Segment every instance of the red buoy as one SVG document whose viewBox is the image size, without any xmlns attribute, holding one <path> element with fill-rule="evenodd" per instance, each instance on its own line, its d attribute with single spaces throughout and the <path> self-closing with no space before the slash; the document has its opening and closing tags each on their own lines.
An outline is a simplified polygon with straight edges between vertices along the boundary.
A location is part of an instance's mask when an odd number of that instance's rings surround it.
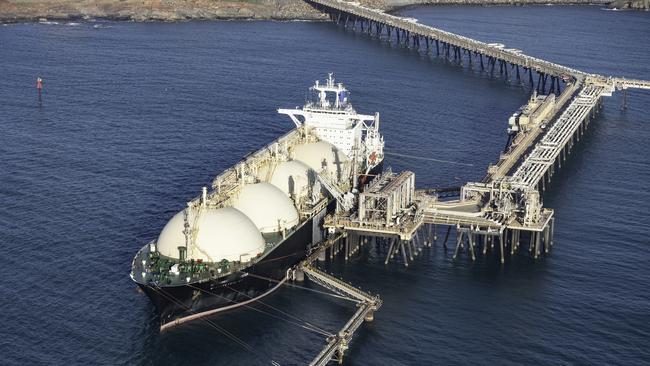
<svg viewBox="0 0 650 366">
<path fill-rule="evenodd" d="M 43 82 L 42 78 L 38 77 L 37 78 L 37 84 L 36 86 L 38 91 L 38 95 L 39 105 L 42 101 L 42 96 Z"/>
</svg>

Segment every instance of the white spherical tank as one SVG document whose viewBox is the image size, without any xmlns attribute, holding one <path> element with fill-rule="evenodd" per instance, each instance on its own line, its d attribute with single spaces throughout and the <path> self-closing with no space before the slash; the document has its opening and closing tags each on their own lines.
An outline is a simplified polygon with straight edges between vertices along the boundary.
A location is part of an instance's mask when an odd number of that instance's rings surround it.
<svg viewBox="0 0 650 366">
<path fill-rule="evenodd" d="M 249 217 L 259 230 L 263 233 L 271 233 L 294 227 L 299 221 L 298 213 L 291 200 L 282 190 L 272 184 L 263 182 L 244 186 L 234 201 L 233 206 Z"/>
<path fill-rule="evenodd" d="M 347 177 L 348 158 L 333 145 L 323 141 L 318 142 L 302 144 L 295 147 L 292 152 L 292 156 L 294 160 L 298 160 L 320 173 L 325 166 L 333 179 L 340 180 Z"/>
<path fill-rule="evenodd" d="M 287 195 L 297 199 L 301 198 L 309 193 L 309 187 L 313 186 L 316 180 L 315 171 L 301 161 L 295 160 L 281 162 L 271 168 L 271 174 L 269 174 L 269 165 L 265 165 L 259 172 L 259 179 L 267 182 L 277 187 Z"/>
<path fill-rule="evenodd" d="M 201 210 L 194 228 L 198 230 L 193 246 L 187 249 L 187 259 L 198 259 L 209 262 L 219 262 L 225 259 L 229 261 L 248 261 L 264 251 L 265 241 L 254 223 L 243 212 L 231 207 L 215 209 L 207 208 Z M 157 249 L 163 256 L 179 259 L 179 246 L 185 246 L 184 223 L 184 212 L 180 211 L 164 227 L 157 240 Z M 190 223 L 194 223 L 193 216 L 199 212 L 195 210 L 190 216 Z"/>
</svg>

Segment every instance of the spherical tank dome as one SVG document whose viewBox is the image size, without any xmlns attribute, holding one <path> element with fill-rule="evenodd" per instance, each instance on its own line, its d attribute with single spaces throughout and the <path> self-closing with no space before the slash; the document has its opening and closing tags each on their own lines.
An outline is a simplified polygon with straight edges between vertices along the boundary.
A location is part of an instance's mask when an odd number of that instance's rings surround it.
<svg viewBox="0 0 650 366">
<path fill-rule="evenodd" d="M 263 182 L 244 186 L 238 196 L 235 200 L 233 206 L 249 217 L 259 230 L 263 233 L 277 232 L 285 228 L 290 228 L 298 224 L 299 220 L 298 213 L 291 200 L 282 190 L 272 184 Z"/>
<path fill-rule="evenodd" d="M 346 174 L 345 170 L 349 159 L 333 145 L 323 141 L 318 142 L 302 144 L 295 147 L 292 154 L 294 159 L 302 162 L 319 173 L 322 171 L 325 165 L 332 176 L 338 180 L 345 176 Z"/>
<path fill-rule="evenodd" d="M 316 180 L 315 171 L 301 161 L 296 160 L 280 162 L 273 170 L 270 178 L 268 182 L 280 189 L 287 195 L 296 198 L 301 197 L 307 194 L 309 190 L 308 187 L 313 186 Z"/>
<path fill-rule="evenodd" d="M 198 230 L 194 243 L 187 251 L 187 259 L 199 259 L 209 262 L 219 262 L 225 259 L 229 261 L 249 260 L 263 252 L 265 247 L 265 241 L 254 223 L 243 212 L 231 207 L 215 209 L 208 208 L 201 210 L 194 228 Z M 185 246 L 184 223 L 184 210 L 174 216 L 164 227 L 157 240 L 157 249 L 163 256 L 179 259 L 179 246 Z M 194 211 L 190 216 L 191 223 L 198 211 Z"/>
</svg>

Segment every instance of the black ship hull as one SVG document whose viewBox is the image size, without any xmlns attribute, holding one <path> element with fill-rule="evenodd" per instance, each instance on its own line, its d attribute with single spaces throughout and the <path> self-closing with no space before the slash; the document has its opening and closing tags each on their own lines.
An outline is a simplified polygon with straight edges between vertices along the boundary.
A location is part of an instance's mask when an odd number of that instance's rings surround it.
<svg viewBox="0 0 650 366">
<path fill-rule="evenodd" d="M 336 205 L 336 201 L 331 201 L 323 210 L 304 222 L 288 237 L 262 259 L 253 265 L 239 272 L 206 281 L 173 286 L 158 286 L 151 283 L 147 284 L 137 283 L 140 287 L 151 299 L 160 317 L 162 330 L 193 320 L 249 304 L 267 295 L 277 288 L 285 281 L 288 270 L 296 265 L 306 258 L 310 246 L 321 241 L 323 237 L 322 221 L 326 214 L 334 212 Z M 378 164 L 368 175 L 371 179 L 382 172 L 382 164 Z"/>
<path fill-rule="evenodd" d="M 313 241 L 313 233 L 314 223 L 313 218 L 306 221 L 295 231 L 264 258 L 248 268 L 242 271 L 208 281 L 175 286 L 157 286 L 150 284 L 138 284 L 152 300 L 160 317 L 162 329 L 189 321 L 199 317 L 209 315 L 244 305 L 270 292 L 280 284 L 285 279 L 288 269 L 294 266 L 306 257 L 308 247 Z"/>
</svg>

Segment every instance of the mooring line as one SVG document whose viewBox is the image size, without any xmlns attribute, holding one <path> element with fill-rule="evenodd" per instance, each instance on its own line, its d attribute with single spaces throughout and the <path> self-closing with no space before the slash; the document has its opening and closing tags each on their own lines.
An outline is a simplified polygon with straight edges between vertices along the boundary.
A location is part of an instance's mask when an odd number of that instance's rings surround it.
<svg viewBox="0 0 650 366">
<path fill-rule="evenodd" d="M 331 336 L 332 334 L 306 321 L 295 316 L 292 316 L 296 319 L 305 323 L 306 326 L 302 324 L 291 321 L 280 317 L 247 304 L 241 304 L 242 306 L 269 316 L 277 319 L 285 321 L 291 324 L 320 334 L 326 336 Z M 239 302 L 213 292 L 191 285 L 187 285 L 190 287 L 206 293 L 226 300 L 235 304 L 240 304 Z M 228 286 L 225 286 L 229 289 L 233 291 L 244 295 L 252 299 L 253 297 L 236 290 Z M 266 304 L 260 300 L 254 302 L 260 303 L 269 307 L 273 308 L 272 306 Z M 274 308 L 274 310 L 284 313 L 280 310 Z"/>
<path fill-rule="evenodd" d="M 357 300 L 327 292 L 317 290 L 303 286 L 301 286 L 294 284 L 286 283 L 285 281 L 284 285 L 287 286 L 314 292 L 317 293 L 329 296 L 336 298 L 345 300 L 357 303 L 359 303 L 359 301 Z M 280 283 L 280 281 L 274 279 L 261 276 L 252 274 L 253 273 L 249 273 L 249 275 L 254 277 Z"/>
<path fill-rule="evenodd" d="M 233 341 L 241 346 L 246 350 L 250 352 L 254 352 L 254 348 L 247 343 L 225 329 L 217 325 L 213 322 L 208 319 L 202 318 L 198 318 L 204 321 L 212 327 Z M 191 313 L 196 314 L 196 312 L 186 305 L 181 301 L 177 299 L 172 295 L 166 292 L 161 288 L 157 286 L 156 287 L 150 286 L 151 288 L 162 296 L 183 308 Z"/>
</svg>

